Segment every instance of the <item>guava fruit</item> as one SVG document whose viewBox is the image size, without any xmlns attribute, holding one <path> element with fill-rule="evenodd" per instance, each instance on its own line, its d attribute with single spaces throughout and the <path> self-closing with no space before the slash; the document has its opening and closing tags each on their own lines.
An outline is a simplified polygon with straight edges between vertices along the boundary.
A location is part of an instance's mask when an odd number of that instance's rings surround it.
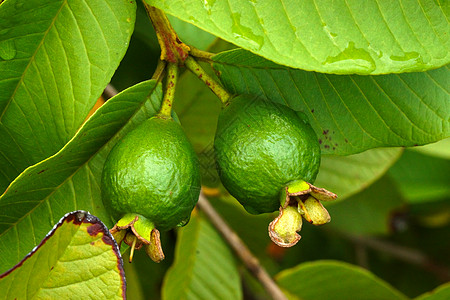
<svg viewBox="0 0 450 300">
<path fill-rule="evenodd" d="M 232 99 L 223 109 L 219 117 L 214 144 L 217 168 L 221 180 L 224 186 L 243 206 L 249 213 L 256 214 L 273 212 L 280 209 L 280 217 L 271 223 L 272 228 L 271 237 L 278 244 L 282 246 L 290 246 L 296 243 L 300 237 L 296 233 L 301 227 L 301 215 L 313 224 L 325 223 L 329 221 L 326 211 L 318 200 L 332 200 L 337 196 L 323 189 L 317 188 L 312 185 L 317 175 L 319 169 L 321 152 L 317 137 L 304 114 L 282 105 L 255 96 L 245 95 L 240 95 Z M 287 232 L 283 233 L 282 226 L 275 226 L 277 221 L 283 223 L 285 218 L 290 218 L 295 224 L 289 224 Z M 293 217 L 291 208 L 280 221 L 281 215 L 288 206 L 295 206 L 298 216 Z M 304 203 L 310 196 L 307 208 Z M 316 218 L 327 218 L 320 220 Z"/>
<path fill-rule="evenodd" d="M 117 223 L 111 231 L 118 239 L 138 249 L 145 244 L 147 252 L 157 249 L 152 258 L 157 261 L 161 260 L 162 251 L 159 244 L 159 231 L 166 231 L 179 225 L 184 225 L 189 220 L 190 214 L 198 200 L 200 189 L 200 177 L 198 161 L 195 153 L 180 125 L 170 118 L 152 117 L 141 124 L 116 143 L 107 158 L 103 169 L 101 185 L 103 203 L 105 207 Z"/>
</svg>

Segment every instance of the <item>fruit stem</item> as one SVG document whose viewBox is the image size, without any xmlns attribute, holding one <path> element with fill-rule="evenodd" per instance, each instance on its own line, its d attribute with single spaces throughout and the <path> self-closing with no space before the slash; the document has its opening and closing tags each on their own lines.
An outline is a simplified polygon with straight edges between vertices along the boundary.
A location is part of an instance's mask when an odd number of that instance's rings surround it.
<svg viewBox="0 0 450 300">
<path fill-rule="evenodd" d="M 160 82 L 162 80 L 162 76 L 165 70 L 166 66 L 166 62 L 162 60 L 158 60 L 157 66 L 153 74 L 151 79 L 155 80 L 158 82 Z"/>
<path fill-rule="evenodd" d="M 205 71 L 193 57 L 189 56 L 185 61 L 185 66 L 192 72 L 209 87 L 214 94 L 218 97 L 223 104 L 227 104 L 230 99 L 231 99 L 232 95 L 228 92 L 215 80 L 205 72 Z"/>
<path fill-rule="evenodd" d="M 189 54 L 190 48 L 179 39 L 177 35 L 164 12 L 148 4 L 143 0 L 143 3 L 155 30 L 159 44 L 161 48 L 161 54 L 160 59 L 171 63 L 183 63 Z"/>
<path fill-rule="evenodd" d="M 177 80 L 178 78 L 178 65 L 175 63 L 169 63 L 167 67 L 167 78 L 166 87 L 162 104 L 160 111 L 158 114 L 159 117 L 166 118 L 170 118 L 171 116 L 172 107 L 175 94 Z"/>
<path fill-rule="evenodd" d="M 191 48 L 189 54 L 194 57 L 201 61 L 209 62 L 210 64 L 212 61 L 212 57 L 216 54 L 210 52 L 201 50 L 196 48 L 192 46 L 189 47 Z"/>
</svg>

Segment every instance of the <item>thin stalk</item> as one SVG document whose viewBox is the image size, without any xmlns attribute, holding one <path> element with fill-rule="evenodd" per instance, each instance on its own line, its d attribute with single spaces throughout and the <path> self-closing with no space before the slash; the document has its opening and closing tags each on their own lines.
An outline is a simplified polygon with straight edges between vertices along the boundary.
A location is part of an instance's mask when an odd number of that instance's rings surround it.
<svg viewBox="0 0 450 300">
<path fill-rule="evenodd" d="M 212 63 L 212 57 L 216 54 L 214 53 L 213 53 L 201 50 L 196 48 L 192 46 L 189 47 L 191 48 L 189 54 L 199 60 L 207 62 Z"/>
<path fill-rule="evenodd" d="M 158 114 L 159 117 L 166 118 L 170 118 L 175 94 L 176 85 L 178 77 L 178 65 L 175 63 L 169 63 L 167 67 L 167 78 L 166 87 L 162 104 L 160 111 Z"/>
<path fill-rule="evenodd" d="M 212 223 L 222 235 L 235 252 L 236 254 L 242 261 L 246 267 L 259 281 L 271 297 L 275 300 L 287 300 L 287 298 L 262 266 L 259 261 L 250 251 L 239 237 L 227 224 L 211 205 L 202 192 L 199 198 L 198 205 L 201 210 L 206 214 Z"/>
<path fill-rule="evenodd" d="M 158 63 L 156 68 L 153 74 L 151 79 L 155 80 L 158 82 L 162 80 L 166 65 L 166 62 L 162 60 L 158 60 Z"/>
<path fill-rule="evenodd" d="M 185 66 L 192 72 L 209 87 L 214 94 L 219 98 L 224 105 L 228 103 L 232 96 L 229 92 L 226 91 L 223 87 L 204 71 L 204 70 L 193 57 L 189 56 L 185 61 Z"/>
</svg>

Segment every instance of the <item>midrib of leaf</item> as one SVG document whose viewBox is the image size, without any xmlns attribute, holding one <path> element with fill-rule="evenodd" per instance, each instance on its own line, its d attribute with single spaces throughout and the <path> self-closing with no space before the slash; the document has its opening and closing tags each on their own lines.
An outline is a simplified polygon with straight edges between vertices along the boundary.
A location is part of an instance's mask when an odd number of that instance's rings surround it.
<svg viewBox="0 0 450 300">
<path fill-rule="evenodd" d="M 35 207 L 21 217 L 14 223 L 9 223 L 12 225 L 6 230 L 0 234 L 0 238 L 8 232 L 13 228 L 17 228 L 16 224 L 18 224 L 27 217 L 31 216 L 34 211 L 43 203 L 47 203 L 50 214 L 53 221 L 55 220 L 53 216 L 52 211 L 50 204 L 47 200 L 55 193 L 59 190 L 60 187 L 64 185 L 69 181 L 71 181 L 73 176 L 77 174 L 81 169 L 85 167 L 90 170 L 89 163 L 102 149 L 108 145 L 107 141 L 103 146 L 98 149 L 86 162 L 78 167 L 70 176 L 65 179 L 62 183 L 55 187 L 51 193 L 36 204 Z M 86 123 L 84 123 L 74 136 L 71 139 L 62 149 L 55 154 L 37 164 L 40 164 L 57 156 L 61 153 L 67 148 L 69 143 L 73 140 L 79 135 Z M 131 119 L 136 115 L 145 104 L 147 100 L 140 104 L 138 109 L 132 114 Z M 23 171 L 23 173 L 16 178 L 10 185 L 14 183 L 15 181 L 20 179 L 27 170 L 36 165 L 33 165 Z M 110 140 L 114 139 L 128 123 L 125 123 Z M 156 84 L 149 93 L 150 96 L 152 92 L 157 86 Z M 0 196 L 0 200 L 1 199 L 8 189 Z M 33 223 L 33 221 L 30 217 L 30 222 Z M 34 232 L 33 233 L 34 239 L 36 239 Z M 76 193 L 74 190 L 73 192 L 74 196 Z M 34 227 L 32 223 L 30 227 Z"/>
<path fill-rule="evenodd" d="M 23 82 L 24 77 L 28 71 L 28 70 L 30 66 L 34 60 L 36 55 L 39 51 L 44 43 L 45 40 L 49 32 L 54 26 L 55 23 L 58 18 L 60 13 L 63 8 L 67 3 L 67 0 L 63 0 L 61 7 L 60 7 L 50 25 L 46 31 L 45 30 L 44 35 L 41 41 L 36 48 L 36 49 L 33 54 L 30 58 L 28 63 L 24 70 L 21 77 L 14 90 L 3 111 L 0 116 L 0 124 L 2 121 L 2 119 L 9 106 L 14 98 L 17 91 L 19 87 Z"/>
</svg>

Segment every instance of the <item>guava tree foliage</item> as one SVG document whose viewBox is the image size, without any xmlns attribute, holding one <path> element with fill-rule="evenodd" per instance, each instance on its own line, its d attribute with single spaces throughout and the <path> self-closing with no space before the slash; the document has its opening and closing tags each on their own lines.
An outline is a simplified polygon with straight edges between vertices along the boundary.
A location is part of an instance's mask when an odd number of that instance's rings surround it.
<svg viewBox="0 0 450 300">
<path fill-rule="evenodd" d="M 170 299 L 445 299 L 450 298 L 449 273 L 450 225 L 450 71 L 447 65 L 450 60 L 450 1 L 441 0 L 370 0 L 366 1 L 282 0 L 146 0 L 142 2 L 115 0 L 2 0 L 0 10 L 0 299 L 61 298 L 73 295 L 97 298 Z M 222 185 L 215 167 L 214 139 L 219 113 L 233 96 L 244 94 L 288 107 L 313 128 L 321 151 L 321 164 L 314 185 L 325 189 L 316 190 L 308 185 L 309 193 L 320 200 L 335 199 L 319 205 L 330 223 L 319 228 L 303 224 L 300 242 L 287 249 L 273 244 L 266 228 L 279 213 L 248 214 Z M 114 145 L 145 120 L 162 114 L 181 124 L 198 157 L 202 181 L 200 200 L 186 226 L 162 233 L 156 246 L 163 246 L 165 259 L 157 265 L 142 251 L 135 251 L 143 243 L 108 231 L 117 222 L 102 202 L 101 181 L 104 162 Z M 314 224 L 304 198 L 297 207 L 303 217 Z M 264 171 L 266 155 L 261 155 L 259 168 Z M 133 258 L 133 264 L 123 263 L 122 257 Z M 289 200 L 283 210 L 293 210 Z M 286 187 L 286 199 L 294 194 Z"/>
</svg>

